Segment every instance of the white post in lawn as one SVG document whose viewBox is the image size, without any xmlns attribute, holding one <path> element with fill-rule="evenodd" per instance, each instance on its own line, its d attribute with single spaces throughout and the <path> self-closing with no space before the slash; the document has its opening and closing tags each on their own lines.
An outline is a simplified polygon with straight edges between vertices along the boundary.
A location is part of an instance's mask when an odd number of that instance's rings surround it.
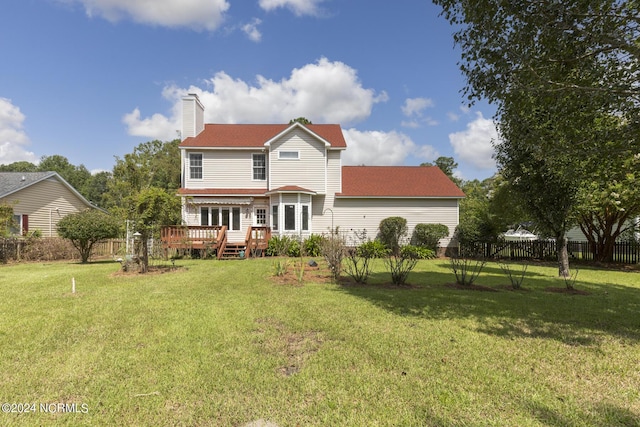
<svg viewBox="0 0 640 427">
<path fill-rule="evenodd" d="M 72 294 L 75 294 L 76 290 L 76 284 L 75 279 L 76 278 L 72 277 Z"/>
</svg>

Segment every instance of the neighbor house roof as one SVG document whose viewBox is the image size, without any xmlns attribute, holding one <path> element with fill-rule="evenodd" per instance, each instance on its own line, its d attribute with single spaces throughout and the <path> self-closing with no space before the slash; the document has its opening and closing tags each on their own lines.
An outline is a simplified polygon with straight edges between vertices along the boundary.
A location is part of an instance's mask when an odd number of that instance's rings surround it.
<svg viewBox="0 0 640 427">
<path fill-rule="evenodd" d="M 84 203 L 90 207 L 95 207 L 87 200 L 73 187 L 61 177 L 57 172 L 0 172 L 0 198 L 6 197 L 14 193 L 48 179 L 56 179 L 69 189 L 73 193 Z"/>
<path fill-rule="evenodd" d="M 340 125 L 335 124 L 303 125 L 296 123 L 291 125 L 285 124 L 206 124 L 203 131 L 195 137 L 186 138 L 180 145 L 181 147 L 206 148 L 263 148 L 266 143 L 290 128 L 303 128 L 328 142 L 332 148 L 346 148 L 346 143 Z"/>
<path fill-rule="evenodd" d="M 336 194 L 336 197 L 380 197 L 435 198 L 462 198 L 466 195 L 436 166 L 343 166 L 342 171 L 342 192 Z"/>
</svg>

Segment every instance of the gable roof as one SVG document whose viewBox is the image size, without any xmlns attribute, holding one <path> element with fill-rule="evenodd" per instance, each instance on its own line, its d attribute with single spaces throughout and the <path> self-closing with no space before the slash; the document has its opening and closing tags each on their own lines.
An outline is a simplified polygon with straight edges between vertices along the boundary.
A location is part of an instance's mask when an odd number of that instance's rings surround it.
<svg viewBox="0 0 640 427">
<path fill-rule="evenodd" d="M 304 129 L 328 142 L 332 148 L 346 148 L 346 143 L 340 125 L 335 124 L 303 125 L 297 122 L 291 125 L 285 124 L 206 124 L 203 131 L 198 136 L 186 138 L 179 147 L 202 148 L 264 148 L 265 143 L 293 128 L 299 128 Z"/>
<path fill-rule="evenodd" d="M 464 192 L 436 166 L 343 166 L 342 171 L 342 193 L 336 193 L 336 197 L 366 197 L 419 198 L 465 198 Z"/>
<path fill-rule="evenodd" d="M 87 200 L 74 188 L 68 183 L 56 172 L 0 172 L 0 198 L 3 198 L 45 180 L 52 178 L 57 180 L 66 187 L 85 204 L 89 207 L 94 208 L 96 207 Z"/>
</svg>

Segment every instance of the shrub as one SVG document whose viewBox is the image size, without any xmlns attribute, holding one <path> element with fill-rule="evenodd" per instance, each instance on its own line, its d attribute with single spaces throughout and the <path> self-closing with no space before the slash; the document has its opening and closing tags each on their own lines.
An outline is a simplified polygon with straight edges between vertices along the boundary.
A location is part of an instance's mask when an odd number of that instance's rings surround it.
<svg viewBox="0 0 640 427">
<path fill-rule="evenodd" d="M 89 209 L 84 211 L 66 216 L 59 221 L 57 227 L 58 234 L 62 237 L 70 240 L 74 247 L 78 250 L 82 263 L 86 263 L 91 255 L 94 244 L 105 239 L 117 237 L 120 232 L 120 224 L 117 219 L 96 209 Z"/>
<path fill-rule="evenodd" d="M 463 286 L 471 286 L 486 264 L 486 260 L 482 259 L 473 261 L 467 258 L 455 257 L 450 257 L 450 265 L 456 279 L 456 283 Z"/>
<path fill-rule="evenodd" d="M 391 255 L 385 259 L 385 264 L 389 270 L 392 279 L 392 283 L 396 285 L 403 285 L 405 284 L 409 274 L 415 267 L 417 263 L 417 259 L 409 257 L 406 257 L 401 254 L 400 256 Z"/>
<path fill-rule="evenodd" d="M 383 258 L 387 256 L 390 250 L 379 240 L 374 240 L 363 243 L 356 248 L 357 255 L 361 257 L 374 258 Z"/>
<path fill-rule="evenodd" d="M 511 268 L 511 265 L 503 261 L 498 261 L 498 264 L 503 272 L 506 274 L 510 281 L 511 285 L 513 289 L 520 289 L 525 276 L 528 266 L 527 262 L 523 263 L 520 272 L 516 272 L 515 270 Z"/>
<path fill-rule="evenodd" d="M 268 256 L 288 256 L 291 249 L 291 247 L 294 243 L 292 242 L 298 243 L 297 241 L 286 235 L 281 236 L 275 235 L 269 240 L 268 245 L 266 252 Z M 298 252 L 299 250 L 299 244 L 298 246 Z"/>
<path fill-rule="evenodd" d="M 394 255 L 399 255 L 400 247 L 403 241 L 406 237 L 408 233 L 407 220 L 401 217 L 389 217 L 380 221 L 378 238 L 391 252 Z"/>
<path fill-rule="evenodd" d="M 345 238 L 339 234 L 337 229 L 331 232 L 331 234 L 323 239 L 322 244 L 322 255 L 327 263 L 332 275 L 333 280 L 335 281 L 339 280 L 342 269 L 342 260 L 345 254 Z"/>
<path fill-rule="evenodd" d="M 402 256 L 406 258 L 419 259 L 431 259 L 436 257 L 435 252 L 431 249 L 425 247 L 410 245 L 406 245 L 402 247 L 400 252 Z"/>
<path fill-rule="evenodd" d="M 316 234 L 311 234 L 308 238 L 304 240 L 303 246 L 305 255 L 313 257 L 317 257 L 321 255 L 322 244 L 324 237 L 320 235 Z"/>
<path fill-rule="evenodd" d="M 422 223 L 416 225 L 413 233 L 412 240 L 411 239 L 413 245 L 427 248 L 432 250 L 437 253 L 440 239 L 447 237 L 449 234 L 449 228 L 443 224 L 426 224 Z"/>
</svg>

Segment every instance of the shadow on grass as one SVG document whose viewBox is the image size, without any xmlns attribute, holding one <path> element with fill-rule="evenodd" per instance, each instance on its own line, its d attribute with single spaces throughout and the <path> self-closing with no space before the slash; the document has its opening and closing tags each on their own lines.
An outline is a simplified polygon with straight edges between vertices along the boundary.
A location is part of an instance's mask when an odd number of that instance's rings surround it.
<svg viewBox="0 0 640 427">
<path fill-rule="evenodd" d="M 589 413 L 583 413 L 578 422 L 575 418 L 569 418 L 565 416 L 560 412 L 547 407 L 542 406 L 538 403 L 528 402 L 524 402 L 524 407 L 528 409 L 534 417 L 545 425 L 553 426 L 570 427 L 578 425 L 583 425 L 606 426 L 615 426 L 640 427 L 640 421 L 635 413 L 626 408 L 606 403 L 601 403 L 593 404 Z M 558 399 L 562 401 L 562 397 L 558 395 Z"/>
<path fill-rule="evenodd" d="M 490 268 L 483 272 L 477 283 L 499 290 L 498 292 L 480 292 L 446 286 L 455 281 L 453 273 L 416 271 L 410 273 L 408 282 L 413 287 L 397 288 L 389 285 L 389 273 L 381 272 L 372 274 L 368 285 L 345 284 L 339 287 L 339 291 L 364 299 L 379 307 L 401 316 L 413 316 L 431 319 L 478 319 L 475 331 L 507 338 L 525 337 L 553 339 L 572 346 L 597 345 L 603 334 L 633 341 L 640 341 L 640 289 L 619 285 L 581 282 L 581 287 L 588 287 L 589 295 L 575 295 L 547 292 L 547 288 L 564 286 L 563 281 L 528 271 L 523 290 L 510 290 L 506 276 Z"/>
</svg>

